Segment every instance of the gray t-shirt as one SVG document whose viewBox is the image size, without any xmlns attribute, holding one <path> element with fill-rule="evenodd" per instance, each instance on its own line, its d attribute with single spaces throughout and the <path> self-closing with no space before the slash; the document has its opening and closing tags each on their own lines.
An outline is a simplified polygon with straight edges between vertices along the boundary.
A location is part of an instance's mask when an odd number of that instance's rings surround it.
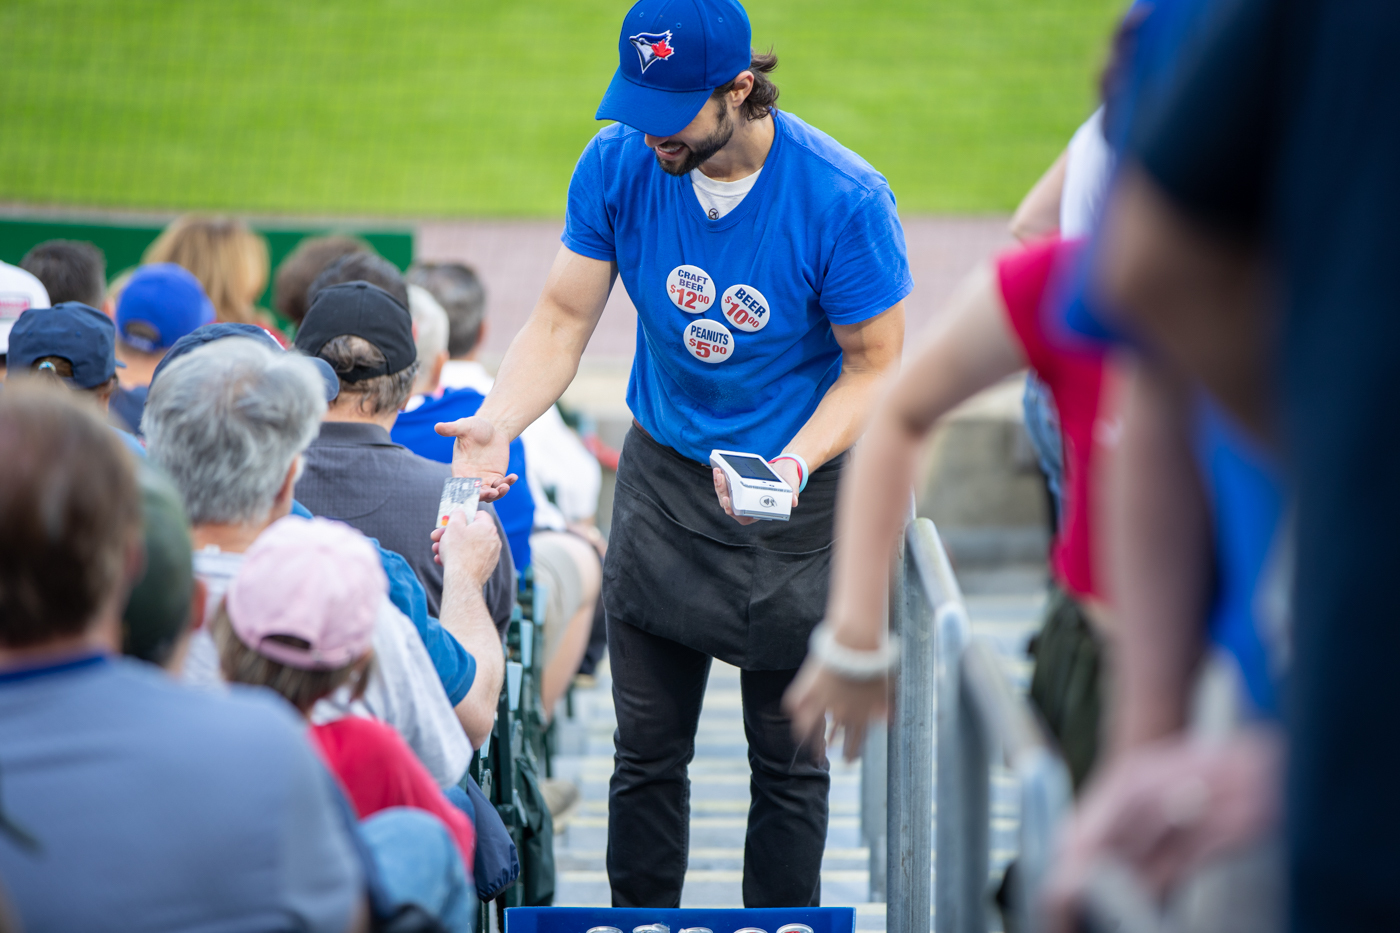
<svg viewBox="0 0 1400 933">
<path fill-rule="evenodd" d="M 364 698 L 351 703 L 347 686 L 313 707 L 311 720 L 318 724 L 333 721 L 351 713 L 382 721 L 394 727 L 443 789 L 458 784 L 468 767 L 473 750 L 445 692 L 423 642 L 412 622 L 385 597 L 382 601 L 373 634 L 374 666 Z M 193 633 L 182 676 L 188 684 L 207 687 L 222 684 L 217 649 L 209 632 L 209 624 L 244 556 L 208 547 L 194 553 L 194 571 L 207 589 L 205 626 Z"/>
<path fill-rule="evenodd" d="M 0 801 L 6 817 L 38 841 L 38 852 L 27 851 L 10 834 L 0 833 L 0 876 L 24 930 L 182 931 L 297 930 L 343 933 L 363 896 L 364 878 L 329 776 L 310 747 L 304 722 L 278 697 L 240 688 L 217 694 L 182 687 L 160 671 L 135 661 L 91 655 L 44 668 L 0 673 Z"/>
</svg>

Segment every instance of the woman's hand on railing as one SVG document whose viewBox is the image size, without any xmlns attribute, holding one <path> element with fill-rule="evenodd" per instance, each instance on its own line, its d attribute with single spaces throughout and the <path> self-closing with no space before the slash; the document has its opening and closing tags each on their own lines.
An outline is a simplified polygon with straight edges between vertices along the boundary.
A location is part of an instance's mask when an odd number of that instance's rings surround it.
<svg viewBox="0 0 1400 933">
<path fill-rule="evenodd" d="M 809 656 L 784 696 L 783 706 L 792 718 L 794 735 L 800 742 L 809 743 L 816 750 L 833 741 L 838 730 L 843 732 L 843 755 L 846 761 L 854 761 L 861 752 L 869 722 L 875 719 L 886 719 L 888 715 L 888 678 L 883 676 L 862 680 L 849 679 L 831 671 L 816 658 Z"/>
</svg>

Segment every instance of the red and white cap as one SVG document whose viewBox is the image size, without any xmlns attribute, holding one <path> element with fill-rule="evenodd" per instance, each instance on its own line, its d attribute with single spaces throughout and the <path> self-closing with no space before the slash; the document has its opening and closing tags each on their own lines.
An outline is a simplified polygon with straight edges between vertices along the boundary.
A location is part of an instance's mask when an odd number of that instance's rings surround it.
<svg viewBox="0 0 1400 933">
<path fill-rule="evenodd" d="M 378 553 L 368 540 L 351 526 L 320 518 L 306 519 L 290 515 L 270 525 L 249 548 L 224 600 L 235 635 L 246 645 L 271 660 L 303 670 L 328 670 L 344 667 L 370 651 L 375 620 L 389 587 Z M 309 643 L 306 649 L 276 640 L 271 636 L 290 636 Z"/>
</svg>

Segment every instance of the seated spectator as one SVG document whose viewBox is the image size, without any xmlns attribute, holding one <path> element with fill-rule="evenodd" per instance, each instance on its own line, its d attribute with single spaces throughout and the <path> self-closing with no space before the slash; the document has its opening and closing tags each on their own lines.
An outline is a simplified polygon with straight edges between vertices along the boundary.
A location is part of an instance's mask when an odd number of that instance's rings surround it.
<svg viewBox="0 0 1400 933">
<path fill-rule="evenodd" d="M 375 549 L 360 534 L 342 523 L 289 516 L 271 525 L 250 548 L 213 619 L 213 631 L 224 675 L 232 682 L 270 687 L 308 718 L 315 703 L 344 686 L 355 696 L 363 694 L 373 662 L 372 641 L 378 606 L 388 589 Z M 475 831 L 471 821 L 448 800 L 397 733 L 382 723 L 352 715 L 310 727 L 311 737 L 362 819 L 393 807 L 411 807 L 430 813 L 446 825 L 456 842 L 458 856 L 449 928 L 469 929 L 476 902 L 470 878 L 474 859 Z M 488 518 L 483 516 L 476 537 L 495 537 Z M 464 515 L 454 531 L 453 544 L 468 531 Z"/>
<path fill-rule="evenodd" d="M 19 922 L 27 930 L 293 929 L 335 932 L 365 929 L 365 878 L 335 792 L 296 718 L 278 698 L 242 689 L 218 694 L 188 691 L 157 670 L 118 657 L 121 607 L 140 556 L 140 501 L 130 456 L 90 407 L 75 403 L 73 395 L 31 381 L 0 393 L 0 761 L 6 829 L 0 831 L 0 871 Z"/>
<path fill-rule="evenodd" d="M 426 588 L 430 613 L 437 614 L 443 586 L 443 567 L 435 561 L 428 533 L 436 526 L 443 485 L 451 475 L 451 466 L 425 459 L 392 442 L 390 433 L 411 390 L 418 368 L 409 311 L 389 291 L 363 281 L 324 286 L 324 280 L 352 264 L 380 264 L 396 270 L 380 257 L 354 253 L 325 271 L 312 288 L 313 301 L 296 339 L 296 348 L 326 361 L 340 375 L 340 394 L 327 411 L 319 434 L 306 451 L 306 471 L 298 487 L 298 498 L 313 514 L 344 521 L 406 558 Z M 514 567 L 507 553 L 487 587 L 486 598 L 498 627 L 506 625 L 514 600 Z M 400 278 L 398 291 L 407 294 Z"/>
<path fill-rule="evenodd" d="M 600 597 L 602 556 L 607 545 L 594 524 L 602 478 L 599 463 L 565 423 L 556 406 L 528 427 L 511 446 L 510 470 L 527 478 L 494 504 L 505 523 L 509 509 L 526 509 L 510 501 L 521 492 L 528 492 L 532 517 L 528 559 L 545 591 L 546 666 L 540 687 L 545 709 L 551 712 L 579 670 L 591 671 L 606 649 Z M 476 412 L 494 381 L 477 359 L 486 330 L 485 292 L 473 269 L 458 263 L 428 263 L 411 268 L 407 278 L 431 293 L 448 315 L 448 358 L 436 389 L 442 393 L 442 404 L 434 409 L 427 401 L 399 416 L 403 431 L 394 438 L 423 456 L 451 463 L 452 439 L 437 436 L 430 419 L 444 422 Z"/>
<path fill-rule="evenodd" d="M 94 401 L 103 412 L 107 411 L 117 384 L 116 370 L 121 364 L 115 359 L 115 328 L 110 318 L 93 308 L 76 302 L 69 302 L 47 309 L 32 309 L 23 315 L 11 331 L 8 357 L 16 372 L 45 376 L 59 380 Z M 141 445 L 131 433 L 115 428 L 132 453 L 143 454 Z"/>
<path fill-rule="evenodd" d="M 316 277 L 308 288 L 306 297 L 308 310 L 321 290 L 334 285 L 358 281 L 364 281 L 383 289 L 406 309 L 409 301 L 406 281 L 401 272 L 392 263 L 375 253 L 369 252 L 359 252 L 346 255 L 324 268 Z"/>
<path fill-rule="evenodd" d="M 376 540 L 370 539 L 378 549 L 384 570 L 390 581 L 389 599 L 413 624 L 422 639 L 449 699 L 455 708 L 460 706 L 471 688 L 476 673 L 476 661 L 458 639 L 444 629 L 438 619 L 428 614 L 426 594 L 415 573 L 401 555 L 383 548 Z M 152 377 L 152 384 L 173 361 L 201 346 L 232 337 L 249 338 L 275 352 L 282 352 L 281 345 L 264 329 L 252 324 L 214 323 L 200 328 L 177 341 L 165 355 Z M 333 401 L 339 392 L 339 379 L 326 361 L 315 358 L 305 358 L 319 370 L 327 402 Z M 294 501 L 292 507 L 293 514 L 311 517 L 305 507 Z"/>
<path fill-rule="evenodd" d="M 194 275 L 175 263 L 140 266 L 125 284 L 116 306 L 117 356 L 126 367 L 118 376 L 119 386 L 113 396 L 111 407 L 130 432 L 138 433 L 149 384 L 156 368 L 170 347 L 183 336 L 215 320 L 214 308 Z"/>
<path fill-rule="evenodd" d="M 75 302 L 101 309 L 104 303 L 106 287 L 106 260 L 101 250 L 90 242 L 55 239 L 38 244 L 29 250 L 21 261 L 20 266 L 44 283 L 51 304 Z"/>
<path fill-rule="evenodd" d="M 295 327 L 299 327 L 309 306 L 307 295 L 308 289 L 320 273 L 340 259 L 353 253 L 373 253 L 373 249 L 364 241 L 352 236 L 333 235 L 307 238 L 301 241 L 279 265 L 274 276 L 272 301 L 274 309 Z"/>
<path fill-rule="evenodd" d="M 255 304 L 265 289 L 269 274 L 269 259 L 266 241 L 253 232 L 241 221 L 233 218 L 186 215 L 172 222 L 144 252 L 143 263 L 175 263 L 189 270 L 199 281 L 214 307 L 218 321 L 252 323 L 269 328 L 274 325 L 270 315 L 256 308 Z"/>
<path fill-rule="evenodd" d="M 196 574 L 209 592 L 205 623 L 241 563 L 243 553 L 269 524 L 289 513 L 304 448 L 315 433 L 325 405 L 325 385 L 315 364 L 297 355 L 275 352 L 263 339 L 221 339 L 181 356 L 157 371 L 143 421 L 153 460 L 174 479 L 193 525 Z M 475 743 L 489 733 L 503 669 L 500 647 L 481 600 L 479 579 L 449 579 L 444 625 L 476 658 L 475 677 L 455 716 L 425 644 L 412 623 L 386 599 L 380 603 L 374 641 L 378 664 L 362 702 L 341 694 L 319 705 L 315 715 L 324 722 L 352 710 L 384 720 L 402 735 L 443 788 L 459 782 L 472 752 L 463 728 Z M 184 672 L 187 681 L 206 685 L 219 683 L 217 652 L 206 630 L 194 634 Z"/>
<path fill-rule="evenodd" d="M 33 275 L 19 267 L 0 262 L 0 380 L 4 379 L 9 334 L 20 316 L 29 308 L 48 308 L 51 303 L 43 283 Z"/>
</svg>

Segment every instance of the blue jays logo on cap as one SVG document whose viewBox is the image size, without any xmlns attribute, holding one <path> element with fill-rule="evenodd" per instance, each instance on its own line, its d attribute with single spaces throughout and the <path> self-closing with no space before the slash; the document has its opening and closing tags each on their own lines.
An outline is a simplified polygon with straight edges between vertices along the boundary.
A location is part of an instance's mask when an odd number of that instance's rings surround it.
<svg viewBox="0 0 1400 933">
<path fill-rule="evenodd" d="M 672 32 L 669 30 L 663 33 L 642 33 L 629 37 L 630 42 L 639 54 L 641 70 L 644 72 L 653 64 L 658 61 L 663 61 L 669 58 L 676 51 L 671 45 Z"/>
</svg>

